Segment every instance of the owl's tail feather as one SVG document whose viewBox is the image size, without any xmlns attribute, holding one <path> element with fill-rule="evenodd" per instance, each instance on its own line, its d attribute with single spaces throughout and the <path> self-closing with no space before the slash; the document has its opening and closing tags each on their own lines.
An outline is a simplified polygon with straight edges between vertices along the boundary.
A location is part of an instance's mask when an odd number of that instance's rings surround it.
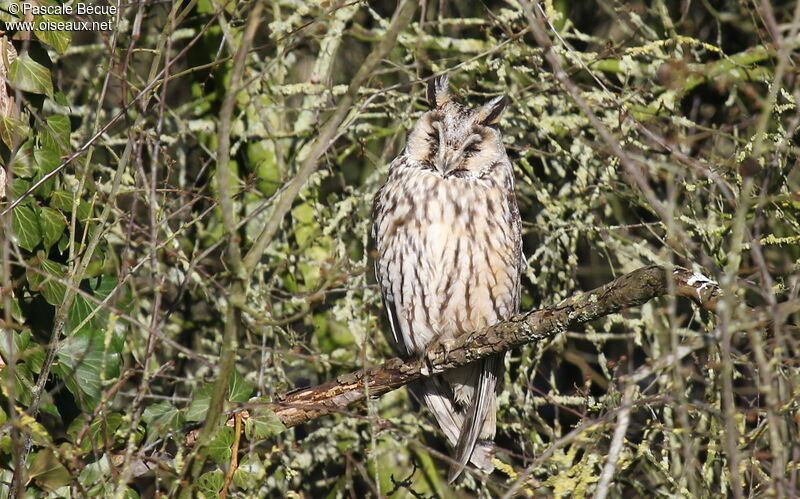
<svg viewBox="0 0 800 499">
<path fill-rule="evenodd" d="M 408 385 L 415 395 L 423 401 L 425 405 L 433 414 L 443 432 L 452 445 L 456 445 L 463 422 L 463 417 L 456 408 L 453 401 L 451 391 L 444 381 L 440 376 L 429 377 Z"/>
<path fill-rule="evenodd" d="M 425 378 L 408 385 L 413 395 L 422 401 L 427 408 L 432 412 L 445 436 L 456 449 L 457 464 L 453 466 L 448 477 L 451 483 L 458 477 L 468 461 L 484 472 L 490 473 L 495 468 L 491 462 L 493 446 L 492 439 L 479 439 L 488 412 L 495 409 L 493 400 L 497 377 L 497 358 L 494 356 L 481 362 L 481 374 L 478 378 L 478 385 L 467 413 L 458 409 L 454 401 L 452 389 L 441 376 Z M 465 414 L 468 422 L 465 427 Z"/>
<path fill-rule="evenodd" d="M 448 480 L 451 484 L 462 472 L 468 461 L 472 461 L 477 467 L 489 473 L 494 468 L 491 463 L 490 447 L 482 442 L 478 445 L 478 439 L 483 431 L 489 412 L 495 410 L 493 401 L 497 384 L 498 364 L 499 360 L 497 356 L 491 356 L 481 361 L 480 376 L 468 410 L 463 422 L 456 445 L 456 453 L 455 458 L 457 463 L 452 466 L 449 472 Z"/>
</svg>

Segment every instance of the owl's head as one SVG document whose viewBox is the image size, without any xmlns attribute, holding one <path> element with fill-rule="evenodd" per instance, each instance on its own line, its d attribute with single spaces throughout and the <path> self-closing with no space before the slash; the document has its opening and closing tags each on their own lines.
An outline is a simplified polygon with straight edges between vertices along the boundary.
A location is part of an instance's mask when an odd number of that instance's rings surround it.
<svg viewBox="0 0 800 499">
<path fill-rule="evenodd" d="M 479 108 L 469 108 L 451 99 L 447 76 L 443 75 L 429 81 L 427 96 L 431 110 L 423 114 L 409 136 L 406 152 L 411 163 L 424 169 L 433 171 L 444 177 L 478 177 L 506 157 L 501 135 L 495 127 L 508 102 L 505 96 L 496 97 Z"/>
</svg>

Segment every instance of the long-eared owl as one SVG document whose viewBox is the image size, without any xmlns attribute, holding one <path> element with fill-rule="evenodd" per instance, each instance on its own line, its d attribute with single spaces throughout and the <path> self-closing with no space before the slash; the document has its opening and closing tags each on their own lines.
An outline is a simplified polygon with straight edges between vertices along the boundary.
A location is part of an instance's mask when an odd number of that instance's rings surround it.
<svg viewBox="0 0 800 499">
<path fill-rule="evenodd" d="M 509 318 L 518 311 L 522 265 L 521 224 L 514 191 L 513 169 L 503 145 L 501 133 L 495 126 L 508 101 L 505 96 L 498 97 L 477 108 L 469 108 L 451 99 L 446 75 L 430 80 L 427 95 L 431 109 L 423 114 L 409 135 L 404 150 L 390 165 L 387 181 L 375 196 L 373 234 L 377 248 L 376 273 L 391 326 L 392 338 L 401 356 L 423 356 L 429 347 Z M 494 469 L 491 461 L 496 422 L 496 388 L 503 371 L 503 355 L 496 355 L 440 375 L 428 377 L 408 387 L 434 415 L 445 436 L 455 448 L 455 462 L 450 471 L 450 482 L 456 479 L 468 461 L 486 473 Z"/>
</svg>

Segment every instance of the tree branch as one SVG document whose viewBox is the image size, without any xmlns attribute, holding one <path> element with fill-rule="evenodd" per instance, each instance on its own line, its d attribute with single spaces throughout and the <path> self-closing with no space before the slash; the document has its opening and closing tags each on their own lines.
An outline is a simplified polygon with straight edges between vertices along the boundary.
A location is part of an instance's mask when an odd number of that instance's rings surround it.
<svg viewBox="0 0 800 499">
<path fill-rule="evenodd" d="M 336 380 L 317 386 L 299 389 L 276 397 L 275 413 L 285 426 L 291 427 L 331 413 L 344 411 L 350 404 L 365 399 L 365 380 L 368 384 L 370 395 L 376 397 L 401 387 L 415 380 L 461 366 L 482 358 L 532 342 L 545 340 L 571 328 L 627 308 L 640 305 L 654 298 L 668 294 L 668 271 L 657 265 L 636 270 L 588 293 L 580 293 L 554 306 L 528 312 L 506 321 L 458 338 L 448 351 L 441 345 L 432 352 L 427 359 L 391 359 L 377 366 L 340 376 Z M 704 275 L 677 268 L 671 275 L 676 295 L 690 299 L 703 308 L 715 311 L 720 292 L 717 284 Z"/>
</svg>

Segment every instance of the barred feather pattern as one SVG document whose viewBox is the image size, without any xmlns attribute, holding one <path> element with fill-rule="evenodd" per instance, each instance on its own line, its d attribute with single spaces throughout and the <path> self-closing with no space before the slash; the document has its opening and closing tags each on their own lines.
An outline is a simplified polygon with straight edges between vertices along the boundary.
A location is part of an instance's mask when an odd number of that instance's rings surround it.
<svg viewBox="0 0 800 499">
<path fill-rule="evenodd" d="M 388 179 L 375 197 L 373 234 L 377 250 L 376 273 L 391 326 L 392 337 L 400 354 L 408 356 L 423 355 L 431 346 L 506 319 L 518 311 L 521 272 L 524 261 L 521 245 L 521 224 L 514 193 L 513 169 L 504 149 L 500 132 L 493 126 L 506 102 L 496 98 L 477 110 L 468 108 L 449 99 L 446 78 L 434 81 L 428 93 L 432 109 L 423 115 L 410 134 L 405 149 L 390 165 Z M 495 356 L 422 381 L 410 388 L 433 414 L 446 437 L 455 449 L 455 464 L 449 473 L 452 482 L 469 461 L 484 472 L 491 472 L 492 440 L 495 436 L 497 379 L 502 377 L 503 358 Z"/>
</svg>

